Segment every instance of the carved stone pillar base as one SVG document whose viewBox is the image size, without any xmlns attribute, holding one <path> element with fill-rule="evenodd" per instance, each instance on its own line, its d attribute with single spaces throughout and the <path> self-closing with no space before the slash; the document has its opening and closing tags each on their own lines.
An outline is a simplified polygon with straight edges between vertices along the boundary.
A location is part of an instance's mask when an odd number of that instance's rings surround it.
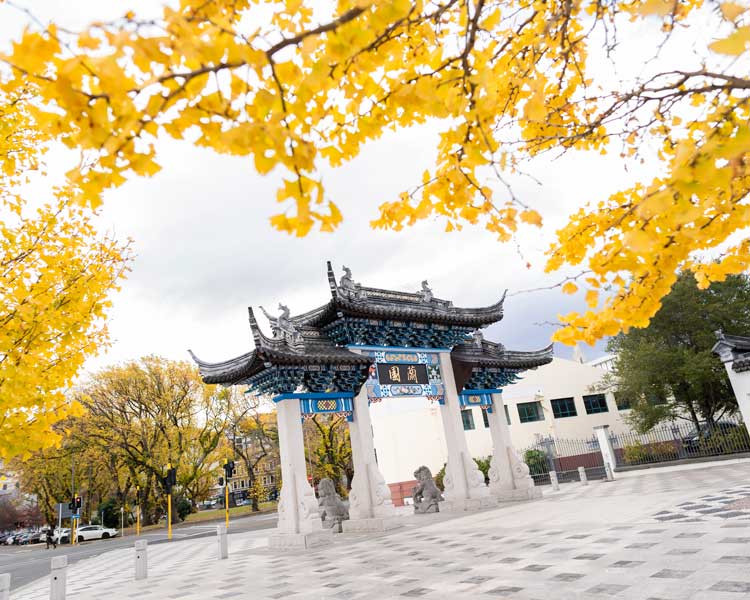
<svg viewBox="0 0 750 600">
<path fill-rule="evenodd" d="M 329 529 L 304 534 L 300 533 L 274 533 L 269 538 L 269 548 L 274 549 L 305 549 L 327 545 L 333 542 L 333 531 Z"/>
<path fill-rule="evenodd" d="M 538 499 L 542 497 L 542 489 L 535 487 L 521 489 L 501 490 L 493 491 L 493 496 L 500 502 L 505 502 L 520 501 Z"/>
<path fill-rule="evenodd" d="M 488 496 L 481 498 L 472 498 L 448 500 L 439 503 L 440 512 L 455 512 L 474 511 L 483 509 L 497 507 L 498 499 L 493 496 Z"/>
<path fill-rule="evenodd" d="M 347 520 L 343 522 L 343 533 L 383 532 L 404 526 L 400 517 L 379 518 L 375 518 L 355 519 Z"/>
</svg>

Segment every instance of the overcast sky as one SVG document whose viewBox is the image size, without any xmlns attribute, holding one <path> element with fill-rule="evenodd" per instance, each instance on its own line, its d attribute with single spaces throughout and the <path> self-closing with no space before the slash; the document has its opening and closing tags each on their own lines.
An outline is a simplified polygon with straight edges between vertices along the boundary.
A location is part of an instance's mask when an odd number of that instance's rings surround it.
<svg viewBox="0 0 750 600">
<path fill-rule="evenodd" d="M 352 268 L 354 279 L 365 285 L 413 291 L 427 278 L 436 296 L 454 301 L 457 306 L 480 306 L 495 302 L 505 288 L 509 288 L 504 320 L 485 332 L 486 337 L 514 349 L 531 350 L 548 344 L 558 314 L 584 308 L 581 299 L 554 290 L 514 295 L 518 291 L 555 284 L 563 274 L 544 275 L 544 253 L 555 232 L 572 212 L 588 202 L 600 200 L 632 181 L 616 154 L 573 153 L 555 161 L 546 158 L 533 162 L 528 169 L 543 185 L 524 180 L 516 182 L 516 192 L 545 215 L 545 229 L 526 228 L 518 234 L 518 246 L 500 243 L 480 227 L 467 227 L 456 233 L 445 233 L 442 221 L 427 222 L 398 233 L 371 230 L 369 224 L 378 206 L 414 184 L 433 160 L 437 129 L 435 124 L 387 135 L 367 146 L 359 158 L 335 171 L 323 171 L 327 192 L 341 207 L 345 222 L 334 234 L 313 233 L 301 240 L 271 230 L 267 219 L 278 210 L 274 195 L 283 172 L 261 177 L 255 174 L 250 160 L 217 155 L 183 142 L 164 141 L 161 148 L 162 171 L 153 178 L 134 180 L 106 197 L 102 223 L 122 238 L 132 237 L 137 258 L 122 291 L 115 296 L 110 325 L 113 345 L 106 353 L 88 362 L 89 369 L 153 353 L 176 359 L 186 359 L 188 347 L 204 360 L 222 361 L 252 348 L 246 307 L 262 305 L 273 312 L 280 301 L 288 305 L 293 314 L 311 309 L 330 299 L 324 261 L 332 260 L 339 275 L 342 264 Z M 116 17 L 133 7 L 142 14 L 153 14 L 161 3 L 155 1 L 125 2 L 110 0 L 16 0 L 41 16 L 74 28 L 88 21 Z M 19 33 L 26 19 L 18 12 L 0 3 L 0 48 Z M 582 348 L 587 360 L 604 354 L 603 343 L 597 348 Z M 568 358 L 573 350 L 556 345 L 556 355 Z M 636 44 L 632 60 L 640 61 Z"/>
</svg>

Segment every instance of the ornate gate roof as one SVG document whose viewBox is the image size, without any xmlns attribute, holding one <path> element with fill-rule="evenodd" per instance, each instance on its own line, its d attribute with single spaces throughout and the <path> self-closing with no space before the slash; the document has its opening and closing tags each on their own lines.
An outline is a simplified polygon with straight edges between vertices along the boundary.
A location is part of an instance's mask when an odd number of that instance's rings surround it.
<svg viewBox="0 0 750 600">
<path fill-rule="evenodd" d="M 317 309 L 291 317 L 288 307 L 280 304 L 281 315 L 274 317 L 260 307 L 272 326 L 273 336 L 269 338 L 260 330 L 252 308 L 249 308 L 249 321 L 255 344 L 255 350 L 224 362 L 210 363 L 200 360 L 190 351 L 205 382 L 227 385 L 247 384 L 254 393 L 287 393 L 299 390 L 307 392 L 358 392 L 367 377 L 373 358 L 349 350 L 347 346 L 417 347 L 422 348 L 450 349 L 459 391 L 484 382 L 494 388 L 511 381 L 521 371 L 551 362 L 552 346 L 533 352 L 508 351 L 502 345 L 484 340 L 477 330 L 502 319 L 505 293 L 494 305 L 480 308 L 458 308 L 449 301 L 435 298 L 425 280 L 419 292 L 405 292 L 366 287 L 354 282 L 349 269 L 344 267 L 344 276 L 337 282 L 330 262 L 327 262 L 328 278 L 332 299 Z"/>
</svg>

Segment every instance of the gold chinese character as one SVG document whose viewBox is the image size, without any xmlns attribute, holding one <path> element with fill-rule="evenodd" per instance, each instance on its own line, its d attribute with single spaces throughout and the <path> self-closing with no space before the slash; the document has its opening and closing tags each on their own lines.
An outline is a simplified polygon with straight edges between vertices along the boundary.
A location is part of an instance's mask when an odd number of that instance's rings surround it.
<svg viewBox="0 0 750 600">
<path fill-rule="evenodd" d="M 392 381 L 402 382 L 401 381 L 400 376 L 400 372 L 398 366 L 393 366 L 389 367 L 389 376 Z"/>
<path fill-rule="evenodd" d="M 411 365 L 407 367 L 407 381 L 412 381 L 415 383 L 419 382 L 418 381 L 417 376 L 417 371 L 415 366 Z"/>
</svg>

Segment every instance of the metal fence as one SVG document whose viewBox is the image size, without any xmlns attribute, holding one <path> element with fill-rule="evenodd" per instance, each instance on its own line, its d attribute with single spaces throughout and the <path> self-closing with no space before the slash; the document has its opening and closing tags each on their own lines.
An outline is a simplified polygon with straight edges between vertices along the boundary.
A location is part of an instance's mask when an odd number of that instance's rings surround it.
<svg viewBox="0 0 750 600">
<path fill-rule="evenodd" d="M 604 479 L 606 475 L 601 451 L 596 436 L 584 439 L 565 439 L 549 437 L 542 438 L 521 452 L 522 458 L 529 467 L 531 475 L 536 485 L 550 485 L 549 471 L 556 471 L 560 483 L 575 481 L 580 481 L 578 467 L 584 467 L 588 479 Z"/>
<path fill-rule="evenodd" d="M 743 422 L 736 418 L 725 418 L 714 424 L 705 423 L 698 427 L 687 421 L 674 422 L 670 424 L 657 427 L 643 434 L 632 432 L 611 435 L 610 438 L 614 449 L 617 466 L 622 467 L 697 458 L 750 452 L 750 436 Z"/>
</svg>

